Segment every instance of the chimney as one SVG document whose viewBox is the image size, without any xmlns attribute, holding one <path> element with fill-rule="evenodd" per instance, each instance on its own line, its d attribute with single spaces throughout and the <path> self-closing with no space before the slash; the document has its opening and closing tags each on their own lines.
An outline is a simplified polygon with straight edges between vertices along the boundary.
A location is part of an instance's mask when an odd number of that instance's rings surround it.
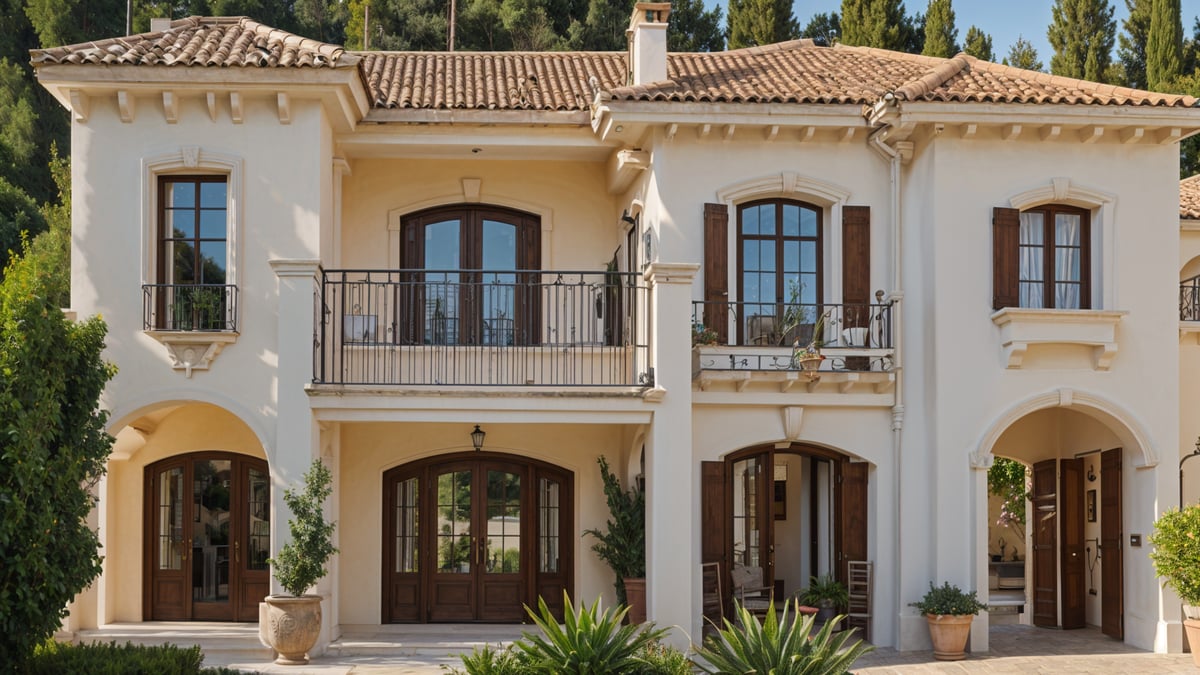
<svg viewBox="0 0 1200 675">
<path fill-rule="evenodd" d="M 165 32 L 171 28 L 172 19 L 168 17 L 156 17 L 150 19 L 150 33 L 160 33 Z"/>
<path fill-rule="evenodd" d="M 630 84 L 637 85 L 667 80 L 667 28 L 671 5 L 670 2 L 636 2 L 627 33 L 629 44 Z"/>
</svg>

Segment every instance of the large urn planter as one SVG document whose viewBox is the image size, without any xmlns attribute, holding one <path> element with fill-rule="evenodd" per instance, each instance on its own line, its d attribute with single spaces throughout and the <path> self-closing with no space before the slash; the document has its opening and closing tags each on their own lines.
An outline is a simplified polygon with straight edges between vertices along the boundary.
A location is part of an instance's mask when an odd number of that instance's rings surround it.
<svg viewBox="0 0 1200 675">
<path fill-rule="evenodd" d="M 312 650 L 318 639 L 322 623 L 321 597 L 310 595 L 296 597 L 275 595 L 266 597 L 266 626 L 260 632 L 269 646 L 277 652 L 276 665 L 304 665 L 308 663 L 308 652 Z"/>
<path fill-rule="evenodd" d="M 1196 666 L 1200 668 L 1200 619 L 1188 619 L 1184 621 L 1184 625 L 1193 660 Z"/>
<path fill-rule="evenodd" d="M 933 645 L 934 658 L 938 660 L 955 661 L 964 659 L 966 644 L 970 633 L 970 629 L 974 616 L 970 614 L 964 615 L 937 615 L 927 614 L 926 616 Z"/>
<path fill-rule="evenodd" d="M 630 624 L 640 624 L 645 622 L 647 618 L 646 611 L 646 578 L 623 578 L 627 605 L 629 609 L 627 617 Z"/>
</svg>

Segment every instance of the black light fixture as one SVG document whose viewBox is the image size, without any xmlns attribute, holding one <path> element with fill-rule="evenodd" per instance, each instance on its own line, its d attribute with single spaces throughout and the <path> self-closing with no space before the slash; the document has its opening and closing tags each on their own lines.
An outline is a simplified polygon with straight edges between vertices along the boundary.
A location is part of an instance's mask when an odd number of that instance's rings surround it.
<svg viewBox="0 0 1200 675">
<path fill-rule="evenodd" d="M 630 215 L 628 210 L 623 210 L 621 220 L 626 223 L 633 225 L 637 225 L 638 223 L 637 217 Z"/>
<path fill-rule="evenodd" d="M 478 424 L 476 424 L 473 431 L 470 434 L 473 447 L 476 452 L 481 450 L 487 433 L 482 430 Z"/>
<path fill-rule="evenodd" d="M 1089 464 L 1087 475 L 1088 482 L 1096 482 L 1097 476 L 1094 470 L 1094 464 Z"/>
</svg>

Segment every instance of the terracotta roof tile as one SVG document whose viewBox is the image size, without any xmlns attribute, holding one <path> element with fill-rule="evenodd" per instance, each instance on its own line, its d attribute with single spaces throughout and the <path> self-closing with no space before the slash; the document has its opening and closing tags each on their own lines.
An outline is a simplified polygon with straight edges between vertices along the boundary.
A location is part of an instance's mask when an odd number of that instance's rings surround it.
<svg viewBox="0 0 1200 675">
<path fill-rule="evenodd" d="M 169 30 L 39 50 L 31 50 L 31 61 L 35 64 L 93 64 L 163 66 L 248 67 L 336 67 L 353 65 L 358 59 L 339 46 L 305 38 L 258 23 L 245 17 L 192 17 L 171 22 Z"/>
<path fill-rule="evenodd" d="M 1180 218 L 1187 219 L 1200 219 L 1200 175 L 1196 175 L 1185 179 L 1180 182 Z"/>
</svg>

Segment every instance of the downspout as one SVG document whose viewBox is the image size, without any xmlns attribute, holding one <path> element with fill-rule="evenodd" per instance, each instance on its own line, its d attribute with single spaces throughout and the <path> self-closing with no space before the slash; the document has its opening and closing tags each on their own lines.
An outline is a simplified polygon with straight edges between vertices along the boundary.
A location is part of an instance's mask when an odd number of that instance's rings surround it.
<svg viewBox="0 0 1200 675">
<path fill-rule="evenodd" d="M 900 493 L 902 485 L 901 461 L 902 457 L 902 434 L 904 415 L 903 395 L 902 302 L 902 226 L 900 173 L 901 157 L 899 152 L 885 143 L 891 126 L 885 125 L 879 127 L 868 136 L 868 144 L 889 165 L 890 179 L 890 202 L 889 209 L 893 275 L 892 290 L 888 298 L 892 304 L 891 315 L 893 334 L 893 369 L 895 376 L 895 396 L 892 411 L 892 442 L 895 503 L 894 514 L 894 558 L 896 565 L 895 597 L 897 612 L 896 635 L 896 646 L 899 647 L 899 615 L 903 607 L 902 589 L 901 527 L 902 522 Z M 877 119 L 883 108 L 894 105 L 894 96 L 889 92 L 874 108 L 872 116 Z"/>
</svg>

